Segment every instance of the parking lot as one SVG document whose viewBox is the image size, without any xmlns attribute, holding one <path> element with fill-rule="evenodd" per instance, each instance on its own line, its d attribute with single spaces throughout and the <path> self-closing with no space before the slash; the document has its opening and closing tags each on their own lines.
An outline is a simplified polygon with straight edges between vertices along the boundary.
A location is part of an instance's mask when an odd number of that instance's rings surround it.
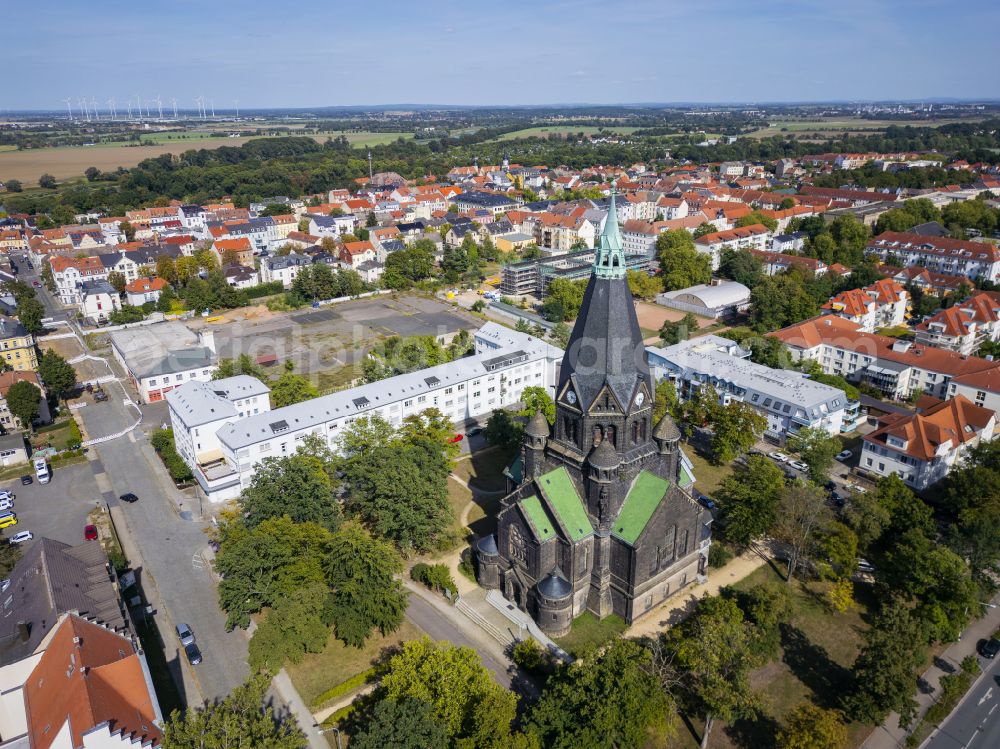
<svg viewBox="0 0 1000 749">
<path fill-rule="evenodd" d="M 84 530 L 89 512 L 103 504 L 103 499 L 88 461 L 80 464 L 54 468 L 51 479 L 46 485 L 36 481 L 30 465 L 25 466 L 24 475 L 32 474 L 33 482 L 29 485 L 22 485 L 17 478 L 0 483 L 0 487 L 16 494 L 13 510 L 17 514 L 18 523 L 4 530 L 4 535 L 8 538 L 17 532 L 30 531 L 35 535 L 29 546 L 42 536 L 73 545 L 84 542 Z"/>
</svg>

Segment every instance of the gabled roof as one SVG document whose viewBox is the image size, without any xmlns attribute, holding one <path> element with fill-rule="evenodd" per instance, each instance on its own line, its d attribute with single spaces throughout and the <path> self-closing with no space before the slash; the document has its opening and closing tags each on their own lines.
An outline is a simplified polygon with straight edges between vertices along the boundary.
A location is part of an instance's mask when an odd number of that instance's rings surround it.
<svg viewBox="0 0 1000 749">
<path fill-rule="evenodd" d="M 613 535 L 633 546 L 640 536 L 665 495 L 670 485 L 669 481 L 644 469 L 636 477 L 613 525 Z"/>
<path fill-rule="evenodd" d="M 881 427 L 865 436 L 864 440 L 924 461 L 934 458 L 939 448 L 947 442 L 952 450 L 977 438 L 985 426 L 996 418 L 992 410 L 975 405 L 961 394 L 955 397 L 932 406 L 922 413 L 910 415 L 890 414 L 880 419 Z M 889 436 L 901 440 L 906 444 L 905 449 L 888 443 Z"/>
<path fill-rule="evenodd" d="M 538 478 L 536 482 L 548 506 L 553 512 L 560 525 L 571 540 L 575 542 L 593 533 L 593 528 L 588 518 L 586 510 L 577 490 L 565 467 L 560 467 Z"/>
</svg>

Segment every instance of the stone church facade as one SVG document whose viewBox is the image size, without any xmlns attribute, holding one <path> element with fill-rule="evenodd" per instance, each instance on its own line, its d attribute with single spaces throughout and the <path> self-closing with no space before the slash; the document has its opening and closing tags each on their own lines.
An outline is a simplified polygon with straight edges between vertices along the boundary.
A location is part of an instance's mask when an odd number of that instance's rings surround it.
<svg viewBox="0 0 1000 749">
<path fill-rule="evenodd" d="M 496 534 L 479 539 L 476 545 L 478 580 L 485 588 L 498 589 L 513 603 L 532 615 L 542 630 L 555 637 L 567 633 L 574 618 L 586 610 L 601 618 L 615 613 L 630 623 L 706 572 L 712 515 L 691 496 L 694 477 L 680 447 L 680 432 L 668 414 L 653 425 L 654 388 L 627 279 L 622 241 L 612 202 L 581 309 L 564 355 L 555 396 L 557 417 L 552 427 L 540 412 L 527 423 L 522 451 L 508 472 L 508 495 L 501 501 Z"/>
</svg>

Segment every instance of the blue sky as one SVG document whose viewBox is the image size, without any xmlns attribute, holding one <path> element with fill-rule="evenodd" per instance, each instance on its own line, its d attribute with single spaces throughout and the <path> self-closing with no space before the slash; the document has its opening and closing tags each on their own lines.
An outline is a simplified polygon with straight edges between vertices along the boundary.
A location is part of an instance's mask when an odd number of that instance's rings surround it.
<svg viewBox="0 0 1000 749">
<path fill-rule="evenodd" d="M 177 98 L 180 107 L 192 108 L 199 94 L 223 109 L 238 99 L 241 107 L 352 105 L 393 103 L 510 104 L 918 99 L 923 97 L 1000 98 L 995 30 L 1000 22 L 1000 3 L 995 0 L 934 1 L 924 0 L 515 0 L 488 3 L 477 0 L 271 2 L 219 0 L 36 0 L 9 0 L 2 12 L 7 75 L 3 108 L 55 109 L 65 98 L 96 97 L 102 109 L 112 96 L 121 108 L 126 99 Z"/>
</svg>

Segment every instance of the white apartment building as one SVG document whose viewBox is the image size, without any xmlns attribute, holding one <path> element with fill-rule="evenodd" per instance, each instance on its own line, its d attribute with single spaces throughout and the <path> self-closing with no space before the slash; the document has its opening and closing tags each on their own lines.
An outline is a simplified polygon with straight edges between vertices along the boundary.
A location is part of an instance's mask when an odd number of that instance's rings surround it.
<svg viewBox="0 0 1000 749">
<path fill-rule="evenodd" d="M 985 278 L 995 283 L 1000 277 L 1000 249 L 989 243 L 953 239 L 948 237 L 937 237 L 901 232 L 884 232 L 868 242 L 865 252 L 878 255 L 884 263 L 893 260 L 893 264 L 906 267 L 918 265 L 934 273 L 964 276 L 971 279 Z"/>
<path fill-rule="evenodd" d="M 130 382 L 137 392 L 140 402 L 147 403 L 161 400 L 172 390 L 187 382 L 195 380 L 208 381 L 217 368 L 218 359 L 215 351 L 214 333 L 208 329 L 196 334 L 176 320 L 115 331 L 109 335 L 114 357 L 128 372 Z"/>
<path fill-rule="evenodd" d="M 761 224 L 754 224 L 744 227 L 739 227 L 718 232 L 707 234 L 695 240 L 695 247 L 699 252 L 710 255 L 712 264 L 712 272 L 717 271 L 721 262 L 721 256 L 724 249 L 728 248 L 736 250 L 742 249 L 762 251 L 768 247 L 771 235 L 767 227 Z"/>
<path fill-rule="evenodd" d="M 765 436 L 780 444 L 804 427 L 822 429 L 832 435 L 839 434 L 846 420 L 850 421 L 856 412 L 857 404 L 851 404 L 842 390 L 814 381 L 793 370 L 774 369 L 749 361 L 750 353 L 731 340 L 712 335 L 707 335 L 666 347 L 647 347 L 647 359 L 655 378 L 675 381 L 679 398 L 686 400 L 705 384 L 717 389 L 722 405 L 734 400 L 745 402 L 767 418 Z"/>
<path fill-rule="evenodd" d="M 857 323 L 864 332 L 872 333 L 881 328 L 903 325 L 907 320 L 910 301 L 906 289 L 894 280 L 882 279 L 864 288 L 847 290 L 831 298 L 821 309 L 827 314 L 832 314 Z"/>
<path fill-rule="evenodd" d="M 393 425 L 399 425 L 405 417 L 435 407 L 457 424 L 519 402 L 523 389 L 529 386 L 541 386 L 553 394 L 557 368 L 563 354 L 561 350 L 533 336 L 517 332 L 495 323 L 487 323 L 475 335 L 475 353 L 462 359 L 323 396 L 304 402 L 232 420 L 227 415 L 215 421 L 191 414 L 185 418 L 200 429 L 215 429 L 225 463 L 214 464 L 206 495 L 213 501 L 220 501 L 247 486 L 253 477 L 256 465 L 265 458 L 293 454 L 307 435 L 317 435 L 335 449 L 345 427 L 361 416 L 379 414 Z"/>
<path fill-rule="evenodd" d="M 924 320 L 915 327 L 916 342 L 950 350 L 966 355 L 972 355 L 986 341 L 997 341 L 1000 336 L 1000 295 L 996 292 L 980 292 L 946 309 L 941 310 Z"/>
<path fill-rule="evenodd" d="M 202 491 L 216 501 L 223 501 L 237 497 L 240 490 L 238 477 L 227 468 L 217 433 L 223 425 L 270 411 L 269 388 L 261 381 L 248 375 L 238 375 L 218 380 L 188 382 L 170 391 L 166 397 L 176 450 L 192 471 Z"/>
<path fill-rule="evenodd" d="M 305 255 L 290 254 L 264 258 L 260 265 L 261 283 L 269 283 L 275 281 L 281 281 L 285 289 L 290 288 L 293 281 L 303 267 L 311 264 L 311 259 Z"/>
</svg>

